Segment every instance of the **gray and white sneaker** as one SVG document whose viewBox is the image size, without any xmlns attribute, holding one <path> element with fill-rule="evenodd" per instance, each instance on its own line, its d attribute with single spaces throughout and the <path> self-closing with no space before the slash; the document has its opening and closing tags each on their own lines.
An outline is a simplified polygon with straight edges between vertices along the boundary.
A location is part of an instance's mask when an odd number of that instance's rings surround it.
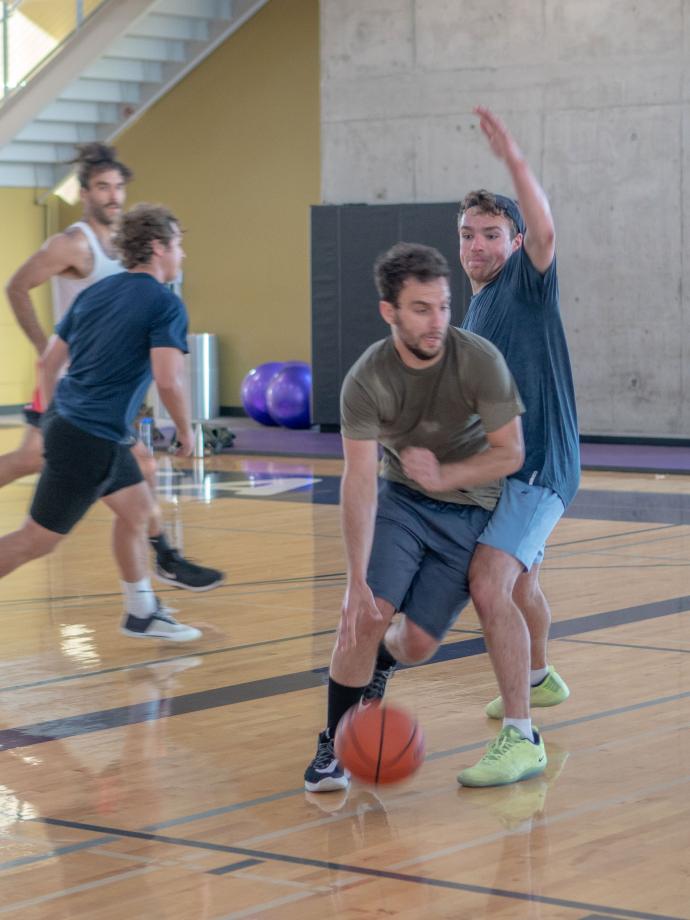
<svg viewBox="0 0 690 920">
<path fill-rule="evenodd" d="M 126 613 L 121 625 L 121 633 L 133 638 L 154 638 L 177 642 L 187 642 L 199 639 L 202 635 L 201 630 L 178 622 L 161 603 L 157 598 L 157 609 L 152 615 L 146 618 L 137 617 Z"/>
</svg>

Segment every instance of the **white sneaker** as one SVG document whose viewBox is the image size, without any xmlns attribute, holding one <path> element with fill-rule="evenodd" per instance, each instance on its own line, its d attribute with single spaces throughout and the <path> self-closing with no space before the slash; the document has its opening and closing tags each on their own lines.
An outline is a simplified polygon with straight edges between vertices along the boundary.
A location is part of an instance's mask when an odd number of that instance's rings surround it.
<svg viewBox="0 0 690 920">
<path fill-rule="evenodd" d="M 148 618 L 140 618 L 126 613 L 121 625 L 121 633 L 134 638 L 155 638 L 178 642 L 187 642 L 197 640 L 202 636 L 202 632 L 197 628 L 180 623 L 166 611 L 158 601 L 157 611 Z"/>
</svg>

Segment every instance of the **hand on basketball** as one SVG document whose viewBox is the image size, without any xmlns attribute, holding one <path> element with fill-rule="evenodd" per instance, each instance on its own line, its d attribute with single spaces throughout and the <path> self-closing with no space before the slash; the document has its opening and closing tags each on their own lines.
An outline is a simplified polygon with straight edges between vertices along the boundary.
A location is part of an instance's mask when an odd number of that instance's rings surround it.
<svg viewBox="0 0 690 920">
<path fill-rule="evenodd" d="M 486 137 L 495 156 L 504 161 L 509 161 L 523 158 L 521 150 L 503 122 L 488 109 L 482 106 L 478 106 L 472 111 L 479 116 L 481 129 Z"/>
<path fill-rule="evenodd" d="M 374 597 L 368 585 L 348 585 L 343 601 L 336 645 L 338 651 L 345 652 L 354 648 L 357 643 L 357 632 L 360 624 L 365 625 L 374 621 L 382 621 L 382 616 L 375 602 Z"/>
<path fill-rule="evenodd" d="M 174 452 L 175 456 L 188 457 L 192 455 L 194 447 L 194 436 L 191 427 L 186 427 L 188 428 L 178 430 L 176 434 L 176 448 Z"/>
<path fill-rule="evenodd" d="M 431 492 L 439 492 L 444 491 L 446 487 L 443 481 L 441 465 L 433 452 L 425 448 L 406 448 L 401 452 L 400 459 L 406 476 L 418 483 L 424 490 Z"/>
</svg>

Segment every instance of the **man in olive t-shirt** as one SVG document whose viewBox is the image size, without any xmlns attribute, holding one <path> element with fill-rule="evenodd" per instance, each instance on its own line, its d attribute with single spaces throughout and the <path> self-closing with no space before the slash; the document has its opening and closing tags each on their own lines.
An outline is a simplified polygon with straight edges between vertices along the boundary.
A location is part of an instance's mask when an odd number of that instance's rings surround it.
<svg viewBox="0 0 690 920">
<path fill-rule="evenodd" d="M 430 658 L 468 599 L 467 571 L 474 548 L 500 493 L 500 479 L 520 468 L 523 461 L 522 404 L 505 361 L 493 345 L 472 333 L 450 328 L 448 264 L 438 251 L 418 244 L 399 243 L 377 260 L 375 271 L 382 317 L 391 326 L 391 337 L 371 346 L 348 372 L 341 393 L 343 446 L 345 461 L 341 492 L 341 514 L 348 573 L 346 592 L 329 675 L 327 727 L 319 736 L 316 754 L 305 773 L 305 788 L 312 793 L 344 789 L 350 781 L 334 754 L 333 737 L 341 716 L 359 702 L 372 677 L 378 653 L 410 665 Z M 542 738 L 537 734 L 517 741 L 519 766 L 499 782 L 512 782 L 545 769 L 546 759 Z M 378 445 L 385 451 L 377 500 Z"/>
</svg>

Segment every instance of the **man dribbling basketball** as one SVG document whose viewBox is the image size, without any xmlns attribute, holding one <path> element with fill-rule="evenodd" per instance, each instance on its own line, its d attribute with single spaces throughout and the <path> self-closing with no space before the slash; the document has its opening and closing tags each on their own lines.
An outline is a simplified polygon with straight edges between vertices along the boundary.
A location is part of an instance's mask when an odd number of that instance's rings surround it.
<svg viewBox="0 0 690 920">
<path fill-rule="evenodd" d="M 372 677 L 380 641 L 392 660 L 414 664 L 430 658 L 469 598 L 467 572 L 477 539 L 486 525 L 500 493 L 500 479 L 522 467 L 521 401 L 504 360 L 494 346 L 474 334 L 449 327 L 449 266 L 438 251 L 418 244 L 399 243 L 377 260 L 375 268 L 381 315 L 391 328 L 392 336 L 369 347 L 348 373 L 340 395 L 345 466 L 341 491 L 341 515 L 347 562 L 347 587 L 329 673 L 327 727 L 319 736 L 316 754 L 305 773 L 305 787 L 310 793 L 344 789 L 350 780 L 335 756 L 333 741 L 336 727 L 347 710 L 359 702 Z M 531 741 L 524 738 L 506 783 L 543 771 L 546 763 L 543 741 L 537 733 Z M 378 445 L 383 446 L 383 465 L 377 501 Z M 398 610 L 403 615 L 390 623 Z"/>
</svg>

